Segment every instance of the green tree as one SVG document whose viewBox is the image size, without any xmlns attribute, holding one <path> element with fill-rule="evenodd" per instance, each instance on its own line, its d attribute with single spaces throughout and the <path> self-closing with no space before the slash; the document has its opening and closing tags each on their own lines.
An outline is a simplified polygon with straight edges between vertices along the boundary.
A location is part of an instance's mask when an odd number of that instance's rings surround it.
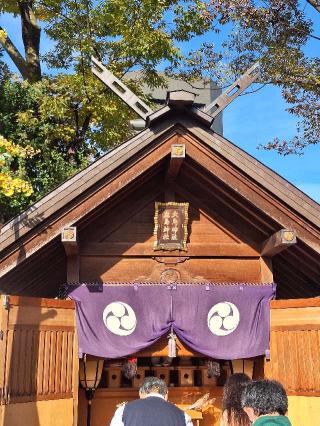
<svg viewBox="0 0 320 426">
<path fill-rule="evenodd" d="M 211 28 L 211 18 L 206 12 L 206 1 L 148 0 L 111 0 L 105 1 L 83 0 L 2 0 L 0 7 L 0 12 L 11 13 L 20 17 L 24 47 L 24 57 L 17 49 L 5 28 L 0 27 L 0 43 L 15 63 L 24 79 L 33 82 L 41 79 L 41 67 L 39 50 L 41 31 L 45 32 L 54 43 L 54 48 L 43 58 L 50 66 L 65 69 L 73 68 L 84 72 L 91 54 L 95 55 L 111 69 L 121 75 L 134 66 L 139 66 L 150 83 L 159 83 L 156 67 L 164 60 L 174 65 L 183 56 L 176 42 L 187 41 Z"/>
<path fill-rule="evenodd" d="M 41 29 L 54 41 L 54 49 L 43 58 L 49 66 L 65 69 L 71 67 L 83 76 L 83 85 L 88 76 L 90 54 L 94 54 L 120 77 L 135 66 L 141 68 L 144 81 L 153 86 L 164 84 L 164 80 L 157 72 L 158 65 L 164 61 L 168 64 L 167 73 L 189 79 L 210 77 L 218 81 L 224 86 L 250 66 L 253 61 L 260 60 L 262 73 L 260 82 L 264 84 L 274 84 L 281 87 L 283 97 L 289 105 L 288 111 L 300 119 L 295 137 L 290 141 L 275 140 L 266 145 L 267 149 L 276 149 L 280 154 L 301 153 L 306 146 L 319 142 L 319 58 L 306 55 L 304 48 L 309 39 L 320 41 L 319 35 L 314 34 L 316 24 L 306 16 L 304 5 L 297 0 L 208 0 L 204 1 L 172 0 L 155 1 L 151 0 L 111 0 L 105 1 L 83 0 L 3 0 L 0 11 L 6 11 L 20 16 L 25 50 L 25 58 L 20 55 L 4 29 L 0 30 L 0 43 L 15 62 L 24 78 L 34 82 L 41 78 L 39 48 Z M 219 33 L 226 26 L 232 30 L 223 44 L 224 50 L 220 51 L 211 43 L 205 43 L 200 49 L 183 56 L 176 42 L 186 41 L 211 29 Z M 314 9 L 315 14 L 320 13 L 319 1 L 307 0 L 307 4 Z"/>
<path fill-rule="evenodd" d="M 6 218 L 40 197 L 86 165 L 90 161 L 124 140 L 132 134 L 127 122 L 134 116 L 131 111 L 93 76 L 90 69 L 90 55 L 94 55 L 104 62 L 110 70 L 120 77 L 136 66 L 142 71 L 141 78 L 153 86 L 164 85 L 164 78 L 158 75 L 157 68 L 162 61 L 175 65 L 184 57 L 177 47 L 177 41 L 185 41 L 208 30 L 211 23 L 205 12 L 205 3 L 200 1 L 111 0 L 102 2 L 86 0 L 13 0 L 1 1 L 0 12 L 14 13 L 21 21 L 24 54 L 20 53 L 12 41 L 6 28 L 0 28 L 0 45 L 8 54 L 19 70 L 23 81 L 19 81 L 12 76 L 6 76 L 1 83 L 0 131 L 3 135 L 22 146 L 30 144 L 38 153 L 26 162 L 26 170 L 34 189 L 33 195 L 17 204 L 8 206 Z M 39 50 L 41 35 L 44 31 L 52 41 L 54 48 L 41 58 Z M 41 61 L 45 61 L 50 70 L 57 69 L 62 72 L 45 75 L 41 72 Z M 139 81 L 130 81 L 126 83 L 138 94 Z"/>
<path fill-rule="evenodd" d="M 255 91 L 269 84 L 275 85 L 281 88 L 283 98 L 289 104 L 287 111 L 298 118 L 298 122 L 296 135 L 290 140 L 280 140 L 276 138 L 260 148 L 274 149 L 280 154 L 284 155 L 293 154 L 302 154 L 304 149 L 309 145 L 319 143 L 320 137 L 320 61 L 318 56 L 307 54 L 306 44 L 311 41 L 315 44 L 320 42 L 320 34 L 314 33 L 317 29 L 316 21 L 320 16 L 320 2 L 315 0 L 307 0 L 308 10 L 315 19 L 313 21 L 306 12 L 306 5 L 296 0 L 208 0 L 205 13 L 211 18 L 211 25 L 215 32 L 220 34 L 223 29 L 225 36 L 221 48 L 210 42 L 205 43 L 186 58 L 182 58 L 179 66 L 169 66 L 167 72 L 174 76 L 182 76 L 186 79 L 195 77 L 202 78 L 209 77 L 224 87 L 228 86 L 255 62 L 260 61 L 261 75 L 259 80 L 260 86 Z M 177 73 L 178 68 L 183 71 Z"/>
<path fill-rule="evenodd" d="M 222 85 L 226 85 L 229 79 L 234 80 L 256 61 L 260 61 L 261 75 L 260 80 L 261 88 L 269 83 L 281 88 L 283 97 L 289 105 L 287 111 L 299 118 L 296 135 L 292 140 L 280 140 L 276 138 L 265 145 L 265 149 L 274 149 L 282 155 L 295 154 L 301 154 L 308 145 L 320 143 L 320 61 L 318 56 L 307 55 L 306 44 L 311 41 L 319 45 L 320 39 L 319 34 L 314 34 L 317 29 L 316 22 L 306 15 L 305 5 L 297 0 L 267 0 L 263 1 L 255 0 L 210 0 L 208 11 L 218 32 L 226 25 L 232 25 L 232 30 L 225 40 L 221 51 L 216 50 L 213 45 L 207 43 L 198 51 L 194 52 L 186 62 L 186 68 L 198 73 L 199 77 L 205 74 L 220 81 Z M 307 0 L 313 17 L 319 18 L 320 8 L 319 1 Z"/>
<path fill-rule="evenodd" d="M 37 153 L 33 156 L 25 159 L 24 163 L 26 175 L 34 190 L 30 197 L 4 198 L 0 204 L 3 214 L 3 219 L 7 220 L 22 209 L 43 196 L 52 189 L 87 165 L 102 153 L 123 141 L 130 131 L 128 127 L 128 119 L 130 112 L 124 104 L 120 104 L 118 99 L 112 93 L 105 93 L 104 88 L 91 77 L 85 86 L 77 83 L 76 76 L 62 75 L 53 79 L 44 78 L 36 83 L 22 82 L 9 76 L 5 76 L 0 83 L 0 134 L 9 139 L 18 143 L 21 148 L 32 147 Z M 85 102 L 87 96 L 93 99 L 89 102 Z M 77 76 L 80 81 L 82 76 Z"/>
<path fill-rule="evenodd" d="M 318 35 L 313 32 L 317 29 L 315 23 L 306 15 L 305 6 L 297 0 L 269 0 L 262 2 L 248 0 L 237 2 L 230 0 L 225 3 L 221 10 L 221 19 L 232 19 L 237 25 L 234 30 L 226 45 L 232 53 L 231 68 L 237 73 L 247 66 L 248 62 L 258 59 L 261 64 L 261 85 L 274 84 L 281 88 L 283 97 L 289 105 L 287 111 L 299 118 L 296 135 L 292 140 L 281 140 L 277 138 L 265 145 L 265 149 L 274 149 L 282 155 L 295 154 L 301 154 L 308 145 L 320 143 L 320 61 L 318 57 L 307 55 L 305 47 L 306 43 L 311 40 L 319 45 L 320 39 Z M 313 0 L 308 0 L 309 5 L 313 8 L 313 17 L 320 13 L 320 3 Z"/>
</svg>

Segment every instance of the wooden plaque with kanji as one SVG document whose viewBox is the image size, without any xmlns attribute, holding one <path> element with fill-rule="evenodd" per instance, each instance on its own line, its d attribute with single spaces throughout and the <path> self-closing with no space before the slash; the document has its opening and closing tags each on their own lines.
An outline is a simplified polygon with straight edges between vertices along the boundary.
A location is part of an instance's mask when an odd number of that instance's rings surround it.
<svg viewBox="0 0 320 426">
<path fill-rule="evenodd" d="M 154 217 L 155 224 L 154 233 L 155 239 L 154 246 L 154 250 L 182 250 L 187 251 L 187 245 L 186 245 L 188 234 L 188 211 L 189 203 L 166 202 L 168 203 L 155 202 L 155 219 Z"/>
</svg>

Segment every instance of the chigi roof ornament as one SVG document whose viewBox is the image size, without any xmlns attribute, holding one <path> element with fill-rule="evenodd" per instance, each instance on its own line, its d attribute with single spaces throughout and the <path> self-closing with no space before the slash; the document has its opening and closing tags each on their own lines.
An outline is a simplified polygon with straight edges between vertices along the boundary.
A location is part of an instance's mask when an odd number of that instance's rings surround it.
<svg viewBox="0 0 320 426">
<path fill-rule="evenodd" d="M 167 95 L 166 106 L 158 111 L 154 111 L 136 95 L 119 79 L 113 75 L 110 71 L 105 68 L 103 64 L 94 57 L 91 57 L 93 74 L 108 87 L 132 109 L 140 116 L 142 120 L 131 120 L 132 127 L 136 130 L 142 130 L 147 122 L 147 125 L 154 121 L 172 108 L 179 109 L 188 108 L 192 108 L 194 114 L 204 121 L 211 125 L 215 117 L 219 114 L 235 99 L 259 77 L 259 62 L 257 62 L 216 99 L 212 102 L 204 107 L 202 111 L 193 106 L 196 95 L 195 93 L 183 90 L 170 91 Z"/>
<path fill-rule="evenodd" d="M 219 114 L 235 99 L 246 89 L 259 77 L 260 73 L 260 66 L 259 62 L 257 62 L 240 77 L 227 89 L 217 98 L 211 103 L 204 107 L 203 111 L 209 114 L 214 118 Z"/>
<path fill-rule="evenodd" d="M 132 109 L 143 119 L 146 120 L 146 117 L 153 112 L 151 108 L 146 104 L 137 96 L 120 80 L 104 67 L 104 65 L 94 57 L 91 57 L 92 65 L 91 69 L 94 75 L 98 78 L 116 94 L 120 98 Z"/>
</svg>

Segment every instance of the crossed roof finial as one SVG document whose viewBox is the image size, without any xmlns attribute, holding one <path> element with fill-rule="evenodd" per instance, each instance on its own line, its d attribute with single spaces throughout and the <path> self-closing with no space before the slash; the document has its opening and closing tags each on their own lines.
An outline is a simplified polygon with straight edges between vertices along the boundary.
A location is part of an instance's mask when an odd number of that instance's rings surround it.
<svg viewBox="0 0 320 426">
<path fill-rule="evenodd" d="M 107 86 L 132 109 L 144 120 L 146 121 L 148 116 L 154 112 L 150 107 L 146 104 L 125 85 L 121 80 L 116 77 L 99 61 L 95 57 L 91 57 L 92 65 L 92 71 L 95 76 Z M 219 114 L 236 98 L 259 77 L 259 62 L 257 62 L 248 70 L 226 90 L 221 95 L 205 107 L 202 111 L 214 118 Z"/>
</svg>

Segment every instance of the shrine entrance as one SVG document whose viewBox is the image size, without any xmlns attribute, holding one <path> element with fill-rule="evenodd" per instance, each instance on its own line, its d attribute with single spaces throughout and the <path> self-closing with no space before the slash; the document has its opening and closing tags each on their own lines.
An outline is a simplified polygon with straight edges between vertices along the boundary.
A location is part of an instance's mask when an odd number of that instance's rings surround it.
<svg viewBox="0 0 320 426">
<path fill-rule="evenodd" d="M 169 390 L 169 400 L 188 412 L 197 425 L 219 425 L 220 419 L 222 388 L 228 376 L 236 372 L 244 372 L 255 379 L 264 377 L 264 353 L 269 344 L 269 301 L 274 295 L 274 286 L 270 285 L 181 283 L 173 284 L 150 283 L 137 283 L 71 284 L 65 286 L 65 292 L 77 302 L 79 351 L 86 354 L 90 353 L 96 357 L 87 355 L 80 362 L 80 376 L 85 387 L 88 374 L 83 374 L 83 370 L 92 371 L 94 378 L 99 370 L 101 379 L 91 404 L 92 425 L 109 424 L 118 404 L 138 398 L 138 390 L 146 376 L 155 376 L 165 380 Z M 85 426 L 87 409 L 86 392 L 80 388 L 79 399 L 79 425 Z M 98 368 L 99 355 L 105 359 L 102 369 Z M 256 330 L 253 335 L 246 330 Z"/>
</svg>

